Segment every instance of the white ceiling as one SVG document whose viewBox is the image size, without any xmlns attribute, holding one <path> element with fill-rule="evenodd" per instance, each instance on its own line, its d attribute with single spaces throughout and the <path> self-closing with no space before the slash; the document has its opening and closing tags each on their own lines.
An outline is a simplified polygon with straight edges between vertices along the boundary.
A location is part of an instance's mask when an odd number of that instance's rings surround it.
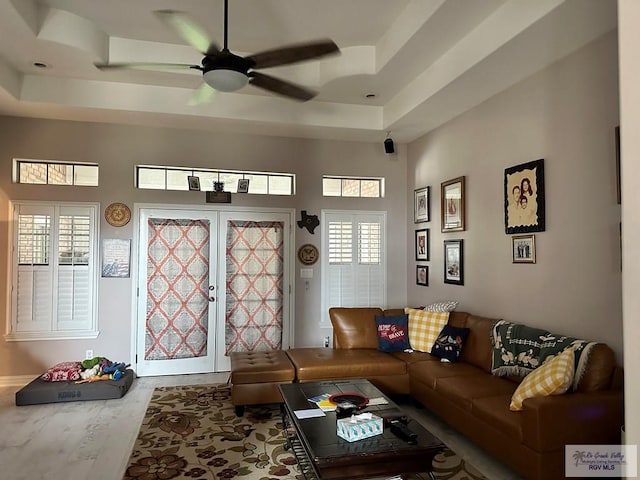
<svg viewBox="0 0 640 480">
<path fill-rule="evenodd" d="M 319 91 L 319 95 L 310 102 L 300 103 L 273 95 L 249 85 L 234 93 L 217 93 L 209 103 L 191 107 L 189 99 L 202 80 L 200 72 L 99 71 L 93 64 L 104 62 L 155 62 L 199 64 L 202 56 L 156 18 L 152 11 L 166 9 L 186 11 L 199 21 L 218 45 L 223 43 L 223 0 L 0 0 L 0 114 L 62 119 L 155 125 L 275 135 L 379 141 L 390 131 L 396 141 L 409 142 L 617 27 L 616 0 L 229 0 L 229 48 L 236 54 L 244 55 L 295 43 L 331 37 L 341 49 L 340 56 L 262 71 Z M 34 62 L 43 62 L 48 68 L 36 68 Z"/>
</svg>

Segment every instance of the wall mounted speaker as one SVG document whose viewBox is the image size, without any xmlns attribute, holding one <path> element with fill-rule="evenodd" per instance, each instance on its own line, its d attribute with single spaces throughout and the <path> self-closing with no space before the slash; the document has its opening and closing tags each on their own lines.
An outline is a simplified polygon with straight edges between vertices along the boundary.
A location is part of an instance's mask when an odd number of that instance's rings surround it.
<svg viewBox="0 0 640 480">
<path fill-rule="evenodd" d="M 395 152 L 393 139 L 389 138 L 386 138 L 383 143 L 384 143 L 384 147 L 386 155 L 387 154 L 391 154 Z"/>
</svg>

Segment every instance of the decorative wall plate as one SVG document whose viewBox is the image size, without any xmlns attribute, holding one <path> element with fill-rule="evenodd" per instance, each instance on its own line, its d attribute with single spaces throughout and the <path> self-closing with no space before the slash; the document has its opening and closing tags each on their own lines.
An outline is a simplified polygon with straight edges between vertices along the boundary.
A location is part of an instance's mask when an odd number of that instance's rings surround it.
<svg viewBox="0 0 640 480">
<path fill-rule="evenodd" d="M 129 208 L 125 203 L 115 202 L 106 207 L 105 212 L 105 218 L 107 222 L 111 225 L 115 227 L 121 227 L 125 225 L 130 222 L 131 216 L 131 212 Z"/>
<path fill-rule="evenodd" d="M 319 252 L 316 246 L 309 244 L 304 244 L 299 248 L 298 253 L 298 258 L 301 263 L 305 265 L 312 265 L 316 263 L 319 257 Z"/>
</svg>

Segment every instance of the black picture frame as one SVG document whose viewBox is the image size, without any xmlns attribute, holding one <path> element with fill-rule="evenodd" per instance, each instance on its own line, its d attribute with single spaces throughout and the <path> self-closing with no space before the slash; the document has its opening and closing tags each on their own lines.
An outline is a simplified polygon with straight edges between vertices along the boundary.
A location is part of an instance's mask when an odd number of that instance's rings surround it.
<svg viewBox="0 0 640 480">
<path fill-rule="evenodd" d="M 426 265 L 416 265 L 416 285 L 425 286 L 429 285 L 428 278 L 429 280 L 429 267 Z"/>
<path fill-rule="evenodd" d="M 504 172 L 504 208 L 505 230 L 506 234 L 527 233 L 540 232 L 545 230 L 545 200 L 544 177 L 544 158 L 507 168 Z"/>
<path fill-rule="evenodd" d="M 429 222 L 430 220 L 430 186 L 425 187 L 414 190 L 414 223 Z"/>
<path fill-rule="evenodd" d="M 441 233 L 449 232 L 462 231 L 466 230 L 466 177 L 462 176 L 441 183 Z"/>
<path fill-rule="evenodd" d="M 455 240 L 444 240 L 444 283 L 458 285 L 464 285 L 464 262 L 463 239 L 457 239 Z"/>
<path fill-rule="evenodd" d="M 248 193 L 250 180 L 248 179 L 240 179 L 238 180 L 237 189 L 237 193 Z"/>
<path fill-rule="evenodd" d="M 616 196 L 617 204 L 621 205 L 621 168 L 620 159 L 621 161 L 620 152 L 620 127 L 616 126 L 614 130 L 615 157 L 616 177 Z"/>
<path fill-rule="evenodd" d="M 190 191 L 199 191 L 201 190 L 200 185 L 200 180 L 198 176 L 188 176 L 188 186 Z"/>
<path fill-rule="evenodd" d="M 415 231 L 415 261 L 429 261 L 429 229 L 420 229 Z"/>
</svg>

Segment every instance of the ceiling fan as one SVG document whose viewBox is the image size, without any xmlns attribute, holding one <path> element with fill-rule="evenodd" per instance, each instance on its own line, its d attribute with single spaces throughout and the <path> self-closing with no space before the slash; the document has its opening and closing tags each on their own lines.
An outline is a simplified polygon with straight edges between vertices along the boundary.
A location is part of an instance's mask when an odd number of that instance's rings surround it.
<svg viewBox="0 0 640 480">
<path fill-rule="evenodd" d="M 204 55 L 200 65 L 161 63 L 128 63 L 94 64 L 100 70 L 127 69 L 150 70 L 183 69 L 193 69 L 201 71 L 205 82 L 194 94 L 194 103 L 201 103 L 207 100 L 214 90 L 226 92 L 236 91 L 248 83 L 259 88 L 299 101 L 307 101 L 317 95 L 315 91 L 278 78 L 255 71 L 259 69 L 291 64 L 339 53 L 339 47 L 331 40 L 322 40 L 296 45 L 292 45 L 265 51 L 244 57 L 233 54 L 228 48 L 228 0 L 224 0 L 224 44 L 221 50 L 216 43 L 210 41 L 205 31 L 185 12 L 169 10 L 160 10 L 154 12 L 163 22 L 172 28 L 188 43 Z"/>
</svg>

